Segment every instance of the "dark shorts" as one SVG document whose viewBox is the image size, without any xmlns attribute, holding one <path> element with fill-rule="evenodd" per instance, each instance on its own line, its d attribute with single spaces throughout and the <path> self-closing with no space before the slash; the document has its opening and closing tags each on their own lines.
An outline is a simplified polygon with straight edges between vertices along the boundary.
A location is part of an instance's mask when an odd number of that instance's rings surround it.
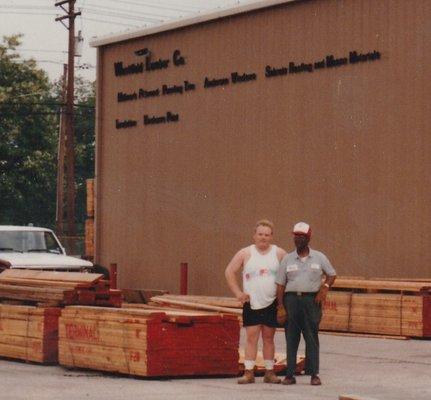
<svg viewBox="0 0 431 400">
<path fill-rule="evenodd" d="M 244 303 L 242 317 L 243 315 L 243 326 L 248 326 L 263 325 L 274 328 L 279 327 L 276 317 L 277 309 L 276 304 L 275 300 L 271 305 L 265 308 L 256 310 L 251 309 L 250 303 Z"/>
</svg>

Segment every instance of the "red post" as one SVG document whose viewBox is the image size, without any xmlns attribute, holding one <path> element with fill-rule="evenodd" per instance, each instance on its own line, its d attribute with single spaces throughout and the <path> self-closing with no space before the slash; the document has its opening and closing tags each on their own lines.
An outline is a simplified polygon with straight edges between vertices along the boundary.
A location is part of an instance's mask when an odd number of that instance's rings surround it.
<svg viewBox="0 0 431 400">
<path fill-rule="evenodd" d="M 180 268 L 180 294 L 183 295 L 187 295 L 188 289 L 188 263 L 181 263 Z"/>
<path fill-rule="evenodd" d="M 110 266 L 110 288 L 113 289 L 117 289 L 117 264 L 115 263 L 111 263 Z"/>
</svg>

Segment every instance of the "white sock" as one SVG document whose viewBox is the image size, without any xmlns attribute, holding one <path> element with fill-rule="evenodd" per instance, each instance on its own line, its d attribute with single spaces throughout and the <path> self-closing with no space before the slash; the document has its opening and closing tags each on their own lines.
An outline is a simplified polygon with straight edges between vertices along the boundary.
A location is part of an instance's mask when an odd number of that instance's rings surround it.
<svg viewBox="0 0 431 400">
<path fill-rule="evenodd" d="M 274 368 L 274 361 L 272 360 L 264 360 L 265 365 L 265 369 L 268 370 L 273 370 Z"/>
<path fill-rule="evenodd" d="M 253 370 L 255 365 L 255 361 L 253 360 L 244 360 L 244 365 L 246 370 Z"/>
</svg>

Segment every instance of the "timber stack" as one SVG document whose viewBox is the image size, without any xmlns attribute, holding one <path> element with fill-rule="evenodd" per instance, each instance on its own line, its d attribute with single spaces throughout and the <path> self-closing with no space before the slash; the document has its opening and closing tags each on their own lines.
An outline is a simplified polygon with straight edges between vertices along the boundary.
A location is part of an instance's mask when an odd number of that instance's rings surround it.
<svg viewBox="0 0 431 400">
<path fill-rule="evenodd" d="M 330 292 L 324 305 L 323 317 L 320 326 L 321 331 L 330 331 L 387 335 L 427 338 L 431 338 L 431 281 L 411 280 L 401 281 L 378 279 L 338 278 Z M 242 313 L 239 302 L 235 298 L 221 297 L 178 295 L 165 294 L 161 296 L 154 296 L 146 307 L 162 307 L 216 311 L 238 315 Z"/>
<path fill-rule="evenodd" d="M 58 322 L 61 311 L 60 307 L 70 304 L 87 304 L 105 306 L 121 307 L 122 300 L 121 291 L 109 289 L 109 282 L 102 280 L 103 275 L 97 274 L 9 269 L 0 274 L 0 338 L 0 356 L 34 362 L 49 364 L 58 363 Z"/>
<path fill-rule="evenodd" d="M 425 280 L 403 281 L 376 279 L 362 279 L 338 278 L 330 292 L 324 305 L 323 319 L 320 326 L 321 330 L 348 332 L 391 335 L 426 338 L 431 338 L 431 283 Z"/>
<path fill-rule="evenodd" d="M 104 306 L 121 307 L 122 299 L 120 290 L 114 290 L 109 288 L 109 282 L 102 279 L 103 275 L 99 274 L 72 272 L 59 272 L 43 271 L 12 269 L 8 269 L 0 274 L 0 300 L 12 300 L 25 302 L 27 304 L 37 304 L 41 306 L 59 307 L 74 304 Z"/>
<path fill-rule="evenodd" d="M 58 319 L 61 311 L 59 308 L 12 305 L 0 304 L 0 355 L 4 357 L 40 363 L 50 364 L 58 362 Z"/>
<path fill-rule="evenodd" d="M 205 375 L 211 376 L 220 375 L 238 375 L 239 322 L 235 316 L 193 311 L 166 311 L 126 308 L 120 309 L 70 306 L 63 309 L 59 322 L 59 361 L 62 366 L 84 368 L 121 373 L 130 375 L 148 377 Z"/>
<path fill-rule="evenodd" d="M 88 259 L 94 259 L 94 230 L 95 202 L 94 179 L 87 179 L 86 182 L 87 197 L 86 198 L 86 209 L 87 217 L 85 223 L 85 254 Z"/>
</svg>

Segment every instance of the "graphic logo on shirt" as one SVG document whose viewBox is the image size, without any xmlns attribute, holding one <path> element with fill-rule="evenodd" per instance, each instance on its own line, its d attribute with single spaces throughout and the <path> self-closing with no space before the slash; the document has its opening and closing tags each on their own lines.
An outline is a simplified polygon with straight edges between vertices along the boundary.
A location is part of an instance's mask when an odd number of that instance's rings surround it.
<svg viewBox="0 0 431 400">
<path fill-rule="evenodd" d="M 253 278 L 254 277 L 265 277 L 270 275 L 271 273 L 270 269 L 266 267 L 264 267 L 254 272 L 249 273 L 245 273 L 244 276 L 247 281 Z"/>
</svg>

